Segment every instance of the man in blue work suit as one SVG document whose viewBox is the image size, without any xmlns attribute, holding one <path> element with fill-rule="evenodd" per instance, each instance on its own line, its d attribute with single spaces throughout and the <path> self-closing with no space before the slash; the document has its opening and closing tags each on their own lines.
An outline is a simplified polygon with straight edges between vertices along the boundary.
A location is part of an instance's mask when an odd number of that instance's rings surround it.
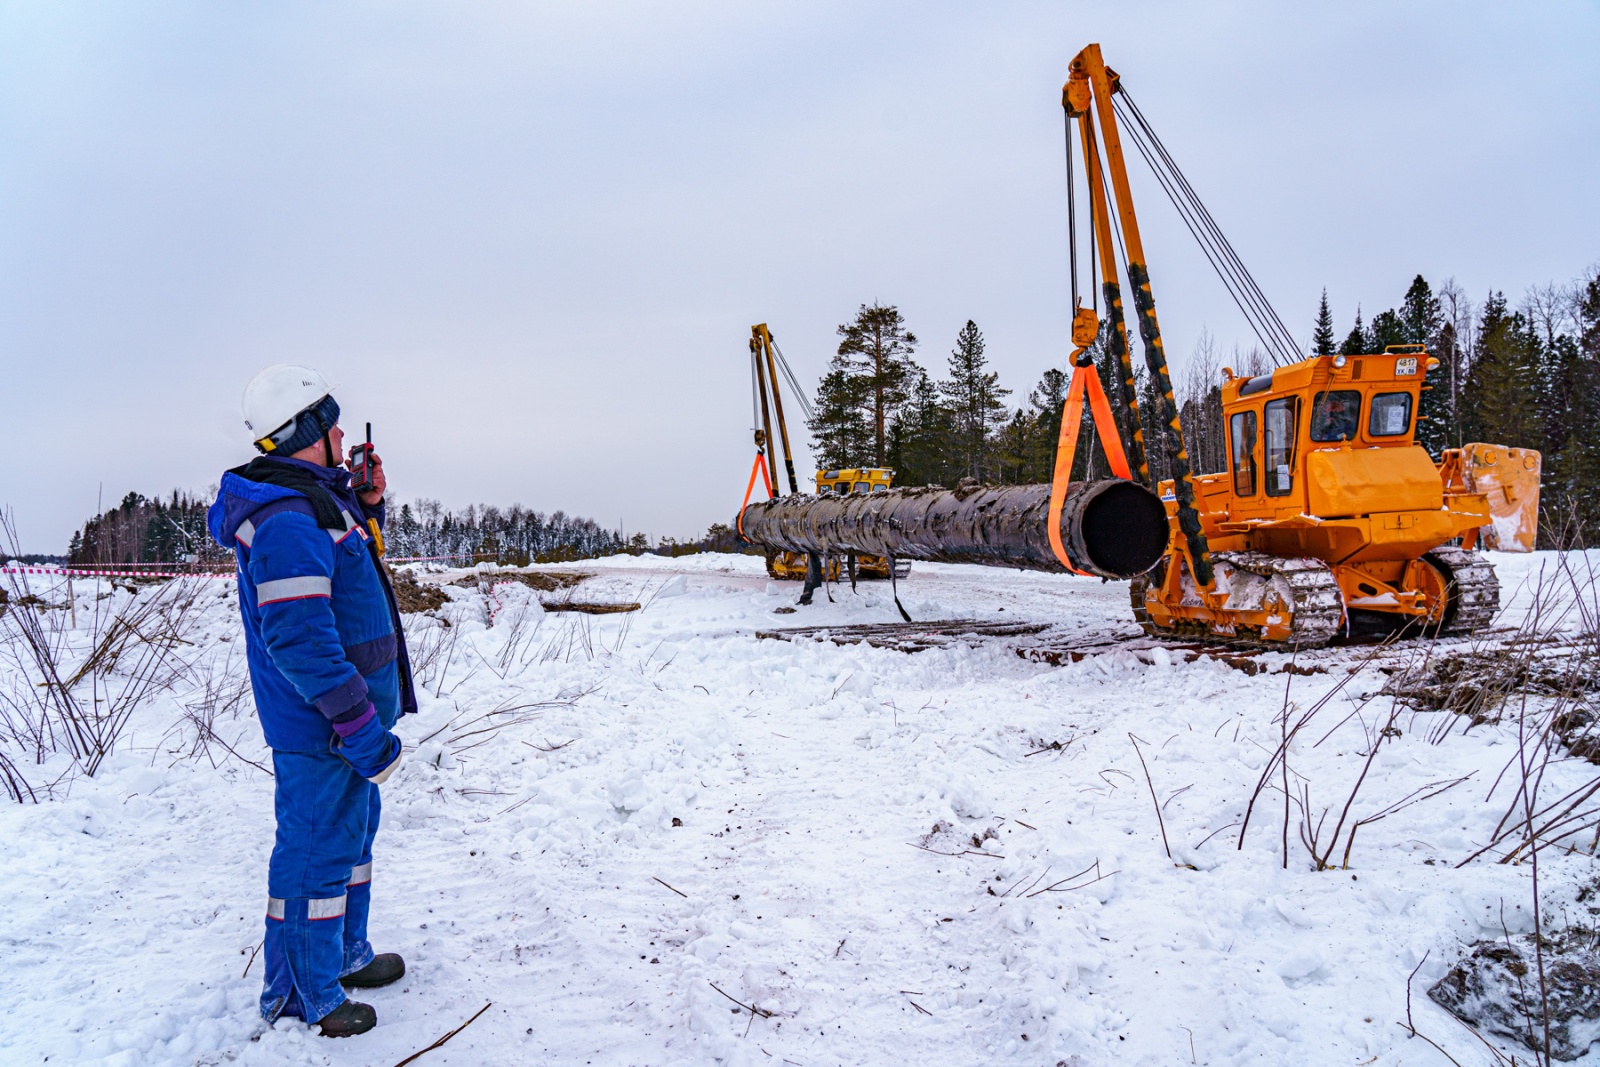
<svg viewBox="0 0 1600 1067">
<path fill-rule="evenodd" d="M 269 864 L 262 1013 L 269 1023 L 282 1016 L 298 1017 L 330 1037 L 364 1033 L 377 1023 L 372 1007 L 348 999 L 343 988 L 385 986 L 405 974 L 403 958 L 393 952 L 376 955 L 367 939 L 374 839 L 380 815 L 380 786 L 400 763 L 401 743 L 392 731 L 398 717 L 417 709 L 395 597 L 380 559 L 386 480 L 376 455 L 370 457 L 373 485 L 358 496 L 344 467 L 338 406 L 324 377 L 309 367 L 269 366 L 249 382 L 242 406 L 260 458 L 225 473 L 208 517 L 212 537 L 237 555 L 239 598 L 255 705 L 275 766 L 276 839 Z"/>
</svg>

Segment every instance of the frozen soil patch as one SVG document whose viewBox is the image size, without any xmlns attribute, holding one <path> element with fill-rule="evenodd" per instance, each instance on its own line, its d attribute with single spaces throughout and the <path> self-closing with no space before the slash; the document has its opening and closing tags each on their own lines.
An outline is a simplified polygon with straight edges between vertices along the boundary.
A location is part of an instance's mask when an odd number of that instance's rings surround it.
<svg viewBox="0 0 1600 1067">
<path fill-rule="evenodd" d="M 511 582 L 519 583 L 537 591 L 554 592 L 573 587 L 592 577 L 591 573 L 564 571 L 532 571 L 501 569 L 484 576 L 470 574 L 453 582 L 455 586 L 476 589 L 486 580 L 492 583 Z"/>
<path fill-rule="evenodd" d="M 419 583 L 413 574 L 405 570 L 396 570 L 391 572 L 391 583 L 395 593 L 398 609 L 403 613 L 416 613 L 436 610 L 449 602 L 449 596 L 437 585 Z"/>
<path fill-rule="evenodd" d="M 1593 931 L 1575 931 L 1541 941 L 1536 954 L 1533 934 L 1478 942 L 1428 993 L 1433 1000 L 1463 1020 L 1488 1033 L 1515 1039 L 1536 1052 L 1546 1052 L 1544 1013 L 1548 1007 L 1548 1054 L 1559 1061 L 1573 1061 L 1586 1053 L 1593 1041 L 1600 1039 L 1600 960 Z"/>
</svg>

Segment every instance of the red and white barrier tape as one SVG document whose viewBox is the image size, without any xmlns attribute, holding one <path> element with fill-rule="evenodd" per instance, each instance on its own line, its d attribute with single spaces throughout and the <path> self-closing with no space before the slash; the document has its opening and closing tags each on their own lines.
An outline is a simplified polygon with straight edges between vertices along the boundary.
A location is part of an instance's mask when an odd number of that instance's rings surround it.
<svg viewBox="0 0 1600 1067">
<path fill-rule="evenodd" d="M 128 569 L 109 570 L 101 569 L 55 568 L 24 566 L 0 567 L 0 574 L 17 574 L 65 577 L 156 577 L 161 578 L 190 577 L 208 579 L 234 579 L 237 572 L 203 572 L 148 569 L 153 567 L 170 566 L 161 564 L 124 564 Z M 469 557 L 458 554 L 443 556 L 387 557 L 385 561 L 392 564 L 403 563 L 460 559 Z"/>
<path fill-rule="evenodd" d="M 151 577 L 164 578 L 187 577 L 205 579 L 236 579 L 236 572 L 224 573 L 175 571 L 156 572 L 147 570 L 135 571 L 121 571 L 41 568 L 35 567 L 0 567 L 0 574 L 27 574 L 69 578 L 74 577 Z"/>
</svg>

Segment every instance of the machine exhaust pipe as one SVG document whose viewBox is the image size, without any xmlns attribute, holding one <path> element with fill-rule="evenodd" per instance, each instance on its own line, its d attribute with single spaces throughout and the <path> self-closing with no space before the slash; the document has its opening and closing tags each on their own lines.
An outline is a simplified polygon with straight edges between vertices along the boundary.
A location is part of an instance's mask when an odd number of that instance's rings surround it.
<svg viewBox="0 0 1600 1067">
<path fill-rule="evenodd" d="M 795 495 L 748 505 L 742 515 L 742 533 L 749 542 L 773 550 L 840 556 L 848 552 L 903 559 L 972 564 L 1064 572 L 1048 540 L 1047 522 L 1051 485 L 1035 485 L 906 488 L 847 496 Z M 1127 579 L 1146 572 L 1160 560 L 1168 544 L 1169 522 L 1164 503 L 1148 488 L 1122 478 L 1072 484 L 1061 517 L 1061 538 L 1069 558 L 1079 570 L 1109 579 Z"/>
</svg>

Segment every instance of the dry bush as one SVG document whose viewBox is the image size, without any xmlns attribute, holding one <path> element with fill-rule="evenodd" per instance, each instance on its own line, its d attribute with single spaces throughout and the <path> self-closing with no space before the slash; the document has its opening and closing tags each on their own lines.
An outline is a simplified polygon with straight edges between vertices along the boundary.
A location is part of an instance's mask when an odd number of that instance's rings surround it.
<svg viewBox="0 0 1600 1067">
<path fill-rule="evenodd" d="M 249 726 L 239 732 L 231 745 L 218 728 L 250 715 L 254 711 L 253 694 L 247 667 L 241 654 L 236 653 L 237 643 L 230 643 L 221 664 L 212 657 L 193 670 L 189 679 L 197 686 L 182 699 L 183 715 L 167 732 L 158 748 L 163 748 L 178 759 L 206 759 L 215 769 L 232 758 L 271 775 L 270 768 L 241 754 L 236 747 Z M 220 758 L 213 745 L 221 750 Z"/>
<path fill-rule="evenodd" d="M 8 574 L 8 608 L 0 618 L 0 764 L 0 780 L 11 800 L 38 800 L 41 789 L 47 797 L 67 778 L 79 773 L 92 777 L 120 740 L 134 711 L 151 697 L 177 683 L 190 667 L 179 653 L 197 617 L 196 599 L 202 585 L 198 579 L 179 579 L 132 594 L 117 608 L 114 594 L 97 598 L 86 620 L 87 631 L 77 626 L 77 605 L 51 605 L 35 592 L 25 574 Z M 58 754 L 69 756 L 70 770 L 52 782 L 30 785 L 20 767 L 25 763 L 41 766 Z M 0 531 L 15 545 L 15 533 L 9 515 L 0 516 Z"/>
</svg>

